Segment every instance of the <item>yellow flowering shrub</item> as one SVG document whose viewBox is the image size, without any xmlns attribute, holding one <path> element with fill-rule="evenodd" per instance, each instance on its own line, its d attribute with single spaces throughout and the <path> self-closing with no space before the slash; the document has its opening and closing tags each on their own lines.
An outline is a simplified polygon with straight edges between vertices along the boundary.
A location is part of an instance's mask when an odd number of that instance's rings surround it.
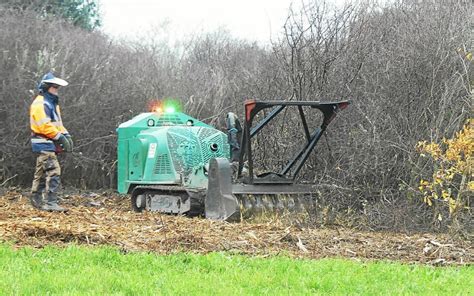
<svg viewBox="0 0 474 296">
<path fill-rule="evenodd" d="M 422 157 L 430 157 L 434 163 L 433 175 L 429 178 L 420 180 L 418 189 L 423 194 L 424 202 L 430 206 L 432 206 L 435 200 L 448 207 L 450 216 L 455 217 L 458 212 L 464 209 L 469 210 L 469 198 L 474 192 L 473 170 L 474 138 L 474 119 L 468 119 L 463 129 L 455 134 L 452 139 L 443 139 L 441 143 L 437 143 L 422 141 L 417 144 L 417 149 Z M 443 217 L 438 212 L 438 219 L 442 220 Z"/>
</svg>

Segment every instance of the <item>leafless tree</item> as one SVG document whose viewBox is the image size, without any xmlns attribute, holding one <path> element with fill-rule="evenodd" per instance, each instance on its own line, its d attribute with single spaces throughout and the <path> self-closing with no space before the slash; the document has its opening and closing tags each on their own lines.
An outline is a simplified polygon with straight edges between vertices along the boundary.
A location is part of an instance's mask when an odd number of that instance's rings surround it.
<svg viewBox="0 0 474 296">
<path fill-rule="evenodd" d="M 186 112 L 220 128 L 225 111 L 242 112 L 242 103 L 246 98 L 333 101 L 351 99 L 353 104 L 337 118 L 306 167 L 303 176 L 320 184 L 319 211 L 313 213 L 315 222 L 321 221 L 322 213 L 331 213 L 332 221 L 356 217 L 359 224 L 376 228 L 420 229 L 431 225 L 432 214 L 419 200 L 416 189 L 420 177 L 431 174 L 432 166 L 416 152 L 415 147 L 419 140 L 438 140 L 452 136 L 472 113 L 472 59 L 466 58 L 473 50 L 473 6 L 471 1 L 454 0 L 410 1 L 397 0 L 388 2 L 363 1 L 336 9 L 321 1 L 305 0 L 290 8 L 279 37 L 266 47 L 235 38 L 223 29 L 179 41 L 175 46 L 152 36 L 142 42 L 130 43 L 112 40 L 98 32 L 83 31 L 59 20 L 43 20 L 29 10 L 12 10 L 0 6 L 0 133 L 0 185 L 30 184 L 34 160 L 29 145 L 28 109 L 34 94 L 37 81 L 46 72 L 52 70 L 72 83 L 61 92 L 61 103 L 65 125 L 75 138 L 76 150 L 64 163 L 64 184 L 81 188 L 115 188 L 116 129 L 119 124 L 146 110 L 148 100 L 170 97 L 180 99 Z M 259 149 L 254 156 L 265 168 L 282 167 L 282 159 L 295 148 L 290 144 L 305 137 L 295 139 L 296 117 L 289 113 L 282 113 L 262 137 L 255 140 Z M 317 125 L 320 119 L 315 113 L 311 125 Z"/>
</svg>

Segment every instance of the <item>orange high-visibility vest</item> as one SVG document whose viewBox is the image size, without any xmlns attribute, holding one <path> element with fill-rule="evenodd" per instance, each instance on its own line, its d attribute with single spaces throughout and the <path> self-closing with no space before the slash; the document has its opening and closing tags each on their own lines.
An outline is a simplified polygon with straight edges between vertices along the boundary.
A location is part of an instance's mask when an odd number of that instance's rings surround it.
<svg viewBox="0 0 474 296">
<path fill-rule="evenodd" d="M 40 94 L 35 98 L 30 107 L 30 126 L 32 133 L 31 139 L 33 151 L 37 152 L 44 151 L 57 151 L 53 141 L 59 139 L 60 135 L 68 133 L 62 122 L 59 105 L 55 104 L 50 100 L 46 99 L 44 95 Z"/>
</svg>

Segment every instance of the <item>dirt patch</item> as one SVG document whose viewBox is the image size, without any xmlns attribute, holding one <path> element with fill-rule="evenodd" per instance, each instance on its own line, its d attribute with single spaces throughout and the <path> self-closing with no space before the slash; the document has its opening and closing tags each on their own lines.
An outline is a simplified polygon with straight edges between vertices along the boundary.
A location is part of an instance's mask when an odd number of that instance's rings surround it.
<svg viewBox="0 0 474 296">
<path fill-rule="evenodd" d="M 381 259 L 436 264 L 472 264 L 474 260 L 474 250 L 470 241 L 454 239 L 444 234 L 417 234 L 409 235 L 400 233 L 364 232 L 347 229 L 314 229 L 282 224 L 278 219 L 263 223 L 246 222 L 238 223 L 231 223 L 155 213 L 135 213 L 130 211 L 129 200 L 113 194 L 103 195 L 94 194 L 65 196 L 62 205 L 69 208 L 69 212 L 65 214 L 43 212 L 35 209 L 29 205 L 28 196 L 18 192 L 8 192 L 0 196 L 0 240 L 13 242 L 18 246 L 26 246 L 41 247 L 52 244 L 62 246 L 72 243 L 91 245 L 114 245 L 125 251 L 152 251 L 164 254 L 179 251 L 187 251 L 201 253 L 216 251 L 224 251 L 261 256 L 281 254 L 303 258 L 341 257 L 368 259 Z"/>
</svg>

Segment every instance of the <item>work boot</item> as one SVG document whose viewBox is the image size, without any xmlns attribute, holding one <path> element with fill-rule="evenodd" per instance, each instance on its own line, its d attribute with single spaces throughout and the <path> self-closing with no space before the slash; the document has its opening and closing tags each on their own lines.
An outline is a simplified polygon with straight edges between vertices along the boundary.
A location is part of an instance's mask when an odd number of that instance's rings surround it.
<svg viewBox="0 0 474 296">
<path fill-rule="evenodd" d="M 50 205 L 49 202 L 41 207 L 42 210 L 52 212 L 66 212 L 69 210 L 66 208 L 64 208 L 58 205 L 57 203 L 55 204 Z"/>
<path fill-rule="evenodd" d="M 43 200 L 42 193 L 40 192 L 33 192 L 29 198 L 30 200 L 31 205 L 35 208 L 40 209 L 42 208 Z"/>
<path fill-rule="evenodd" d="M 48 199 L 46 204 L 41 207 L 42 210 L 53 212 L 66 212 L 69 210 L 58 205 L 57 200 L 58 202 L 58 198 L 56 194 L 56 193 L 49 192 L 48 195 Z"/>
</svg>

